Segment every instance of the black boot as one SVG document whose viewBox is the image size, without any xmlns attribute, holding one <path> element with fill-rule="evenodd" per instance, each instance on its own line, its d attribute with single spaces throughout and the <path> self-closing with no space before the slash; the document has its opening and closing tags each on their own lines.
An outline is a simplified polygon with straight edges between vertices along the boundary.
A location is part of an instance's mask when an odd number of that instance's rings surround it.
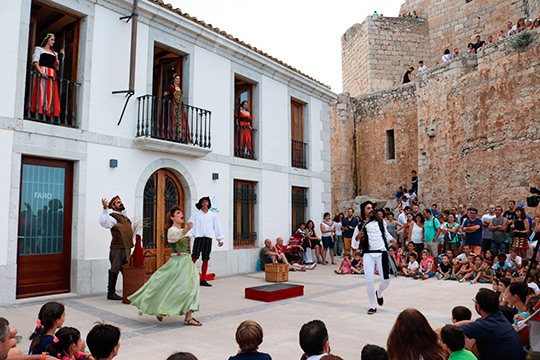
<svg viewBox="0 0 540 360">
<path fill-rule="evenodd" d="M 122 297 L 121 297 L 115 293 L 115 288 L 118 276 L 118 273 L 116 273 L 109 271 L 108 286 L 107 300 L 122 300 Z"/>
</svg>

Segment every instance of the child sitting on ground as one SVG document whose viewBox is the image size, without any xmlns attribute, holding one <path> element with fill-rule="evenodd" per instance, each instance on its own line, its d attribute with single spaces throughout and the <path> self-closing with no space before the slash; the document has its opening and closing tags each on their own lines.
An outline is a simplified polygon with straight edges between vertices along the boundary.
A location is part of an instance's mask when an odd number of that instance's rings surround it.
<svg viewBox="0 0 540 360">
<path fill-rule="evenodd" d="M 111 360 L 118 355 L 118 351 L 120 346 L 120 340 L 121 332 L 119 328 L 109 324 L 99 323 L 93 327 L 87 335 L 86 342 L 91 353 L 94 359 L 107 360 Z"/>
<path fill-rule="evenodd" d="M 488 283 L 492 281 L 494 279 L 495 275 L 493 268 L 492 270 L 493 262 L 490 260 L 484 259 L 482 265 L 480 274 L 476 281 L 482 283 Z"/>
<path fill-rule="evenodd" d="M 44 352 L 46 347 L 53 342 L 54 336 L 57 329 L 61 328 L 65 320 L 65 309 L 63 304 L 53 301 L 44 304 L 40 309 L 36 323 L 36 328 L 30 337 L 31 343 L 28 354 L 33 355 L 39 354 L 40 355 Z"/>
<path fill-rule="evenodd" d="M 416 278 L 418 274 L 419 266 L 417 260 L 416 262 L 417 257 L 417 253 L 413 252 L 409 254 L 409 263 L 407 267 L 402 268 L 402 271 L 405 276 L 410 277 Z"/>
<path fill-rule="evenodd" d="M 471 320 L 472 316 L 472 312 L 467 307 L 463 306 L 457 306 L 452 309 L 452 322 L 453 324 L 466 320 Z"/>
<path fill-rule="evenodd" d="M 333 271 L 337 274 L 350 274 L 352 273 L 351 268 L 351 258 L 348 252 L 343 255 L 344 257 L 344 259 L 343 259 L 339 269 Z"/>
<path fill-rule="evenodd" d="M 361 352 L 361 360 L 388 360 L 388 356 L 387 351 L 383 348 L 379 346 L 370 344 L 364 346 Z"/>
<path fill-rule="evenodd" d="M 271 356 L 269 354 L 258 352 L 258 348 L 263 340 L 263 329 L 257 322 L 250 320 L 246 320 L 239 325 L 236 331 L 236 340 L 239 346 L 239 350 L 237 355 L 229 357 L 229 360 L 271 360 Z"/>
<path fill-rule="evenodd" d="M 498 262 L 493 265 L 493 269 L 494 269 L 496 273 L 500 273 L 500 274 L 504 273 L 508 269 L 512 267 L 511 264 L 506 261 L 507 257 L 505 253 L 499 253 L 497 256 Z M 502 276 L 497 276 L 500 277 Z"/>
<path fill-rule="evenodd" d="M 426 279 L 434 276 L 434 273 L 433 268 L 434 262 L 433 257 L 430 256 L 428 250 L 424 249 L 421 253 L 422 258 L 420 262 L 420 270 L 418 275 L 422 280 L 426 280 Z"/>
<path fill-rule="evenodd" d="M 363 268 L 363 266 L 361 254 L 358 250 L 354 255 L 354 258 L 351 263 L 351 272 L 354 274 L 362 274 L 364 273 Z"/>
<path fill-rule="evenodd" d="M 477 283 L 476 282 L 475 278 L 476 279 L 479 275 L 481 271 L 483 260 L 481 256 L 480 255 L 476 255 L 471 263 L 470 267 L 471 271 L 464 275 L 462 279 L 458 281 L 463 282 L 469 279 L 472 279 L 471 284 Z"/>
<path fill-rule="evenodd" d="M 65 327 L 58 330 L 52 343 L 47 346 L 46 351 L 62 360 L 89 359 L 90 354 L 84 354 L 85 344 L 80 335 L 80 332 L 75 328 L 69 327 Z"/>
<path fill-rule="evenodd" d="M 469 245 L 463 245 L 462 250 L 462 252 L 453 259 L 452 258 L 453 270 L 453 274 L 457 274 L 463 265 L 467 264 L 469 263 L 470 247 Z"/>
<path fill-rule="evenodd" d="M 458 272 L 455 273 L 455 279 L 460 281 L 468 274 L 472 272 L 471 266 L 474 262 L 475 254 L 473 253 L 468 254 L 468 259 L 466 263 L 461 264 L 461 267 L 460 267 Z"/>
<path fill-rule="evenodd" d="M 452 273 L 452 266 L 449 261 L 449 258 L 447 254 L 443 254 L 442 259 L 442 261 L 437 270 L 436 276 L 438 280 L 447 280 L 451 277 Z"/>
<path fill-rule="evenodd" d="M 463 331 L 460 327 L 453 325 L 445 325 L 441 330 L 440 334 L 442 343 L 444 348 L 452 355 L 447 359 L 452 360 L 456 359 L 465 360 L 477 360 L 476 356 L 470 351 L 465 349 L 465 336 Z"/>
</svg>

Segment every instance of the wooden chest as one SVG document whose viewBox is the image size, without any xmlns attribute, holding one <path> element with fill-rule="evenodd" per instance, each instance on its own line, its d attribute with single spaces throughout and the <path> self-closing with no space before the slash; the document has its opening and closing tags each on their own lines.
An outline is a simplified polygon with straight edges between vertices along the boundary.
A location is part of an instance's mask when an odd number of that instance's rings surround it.
<svg viewBox="0 0 540 360">
<path fill-rule="evenodd" d="M 265 264 L 265 278 L 267 282 L 281 282 L 288 281 L 288 277 L 289 267 L 287 264 L 276 264 L 278 265 L 270 264 Z"/>
</svg>

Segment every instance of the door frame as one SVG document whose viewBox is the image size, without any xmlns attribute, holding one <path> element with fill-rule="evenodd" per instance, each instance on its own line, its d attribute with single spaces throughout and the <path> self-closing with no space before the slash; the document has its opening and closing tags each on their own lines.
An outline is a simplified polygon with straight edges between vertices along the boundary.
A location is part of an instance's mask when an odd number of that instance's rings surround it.
<svg viewBox="0 0 540 360">
<path fill-rule="evenodd" d="M 159 195 L 165 188 L 166 179 L 170 178 L 174 183 L 178 189 L 179 195 L 179 205 L 184 213 L 185 215 L 185 193 L 182 184 L 174 172 L 166 168 L 162 168 L 155 171 L 148 177 L 146 181 L 155 176 L 156 176 L 156 194 L 157 198 L 154 210 L 154 226 L 153 231 L 154 243 L 154 247 L 144 247 L 146 275 L 148 277 L 167 262 L 171 254 L 171 250 L 165 242 L 165 232 L 164 228 L 166 224 L 166 212 L 165 197 Z M 152 266 L 145 259 L 150 256 L 151 257 L 155 257 L 155 269 L 152 271 L 148 268 Z M 143 207 L 144 205 L 144 195 L 143 197 Z"/>
<path fill-rule="evenodd" d="M 73 187 L 74 177 L 73 175 L 74 163 L 68 160 L 54 159 L 23 155 L 21 160 L 20 173 L 19 201 L 18 208 L 19 212 L 17 216 L 17 260 L 16 299 L 53 294 L 66 293 L 71 291 L 71 271 L 72 249 L 72 232 L 73 210 Z M 42 255 L 26 255 L 22 257 L 19 256 L 19 243 L 18 239 L 20 232 L 20 217 L 22 202 L 21 194 L 23 189 L 23 165 L 33 165 L 65 168 L 65 174 L 64 196 L 63 211 L 64 215 L 63 226 L 63 250 L 62 254 L 53 254 L 47 255 L 54 259 L 55 263 L 62 264 L 61 268 L 61 272 L 64 276 L 61 282 L 61 289 L 51 290 L 46 290 L 46 285 L 33 285 L 39 289 L 32 291 L 20 293 L 19 278 L 20 274 L 19 270 L 24 269 L 24 264 L 34 264 Z"/>
</svg>

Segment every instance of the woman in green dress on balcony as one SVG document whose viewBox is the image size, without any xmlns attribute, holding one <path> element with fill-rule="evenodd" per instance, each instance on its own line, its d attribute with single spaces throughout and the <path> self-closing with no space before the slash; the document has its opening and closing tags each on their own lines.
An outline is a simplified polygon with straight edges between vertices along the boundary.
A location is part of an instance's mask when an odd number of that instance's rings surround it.
<svg viewBox="0 0 540 360">
<path fill-rule="evenodd" d="M 189 128 L 186 114 L 183 108 L 183 92 L 181 86 L 181 80 L 180 75 L 175 73 L 173 76 L 172 82 L 168 86 L 164 94 L 168 101 L 167 117 L 168 121 L 163 127 L 166 127 L 165 136 L 170 140 L 174 140 L 182 142 L 189 142 L 191 139 L 189 132 Z"/>
<path fill-rule="evenodd" d="M 193 318 L 193 312 L 199 310 L 199 275 L 188 251 L 189 238 L 186 234 L 194 226 L 191 222 L 183 229 L 184 215 L 179 206 L 175 205 L 169 211 L 167 215 L 167 238 L 172 250 L 171 256 L 167 263 L 157 270 L 145 284 L 136 292 L 127 298 L 139 309 L 139 315 L 146 314 L 155 315 L 160 322 L 164 316 L 176 316 L 185 314 L 184 325 L 201 326 L 201 322 Z"/>
</svg>

